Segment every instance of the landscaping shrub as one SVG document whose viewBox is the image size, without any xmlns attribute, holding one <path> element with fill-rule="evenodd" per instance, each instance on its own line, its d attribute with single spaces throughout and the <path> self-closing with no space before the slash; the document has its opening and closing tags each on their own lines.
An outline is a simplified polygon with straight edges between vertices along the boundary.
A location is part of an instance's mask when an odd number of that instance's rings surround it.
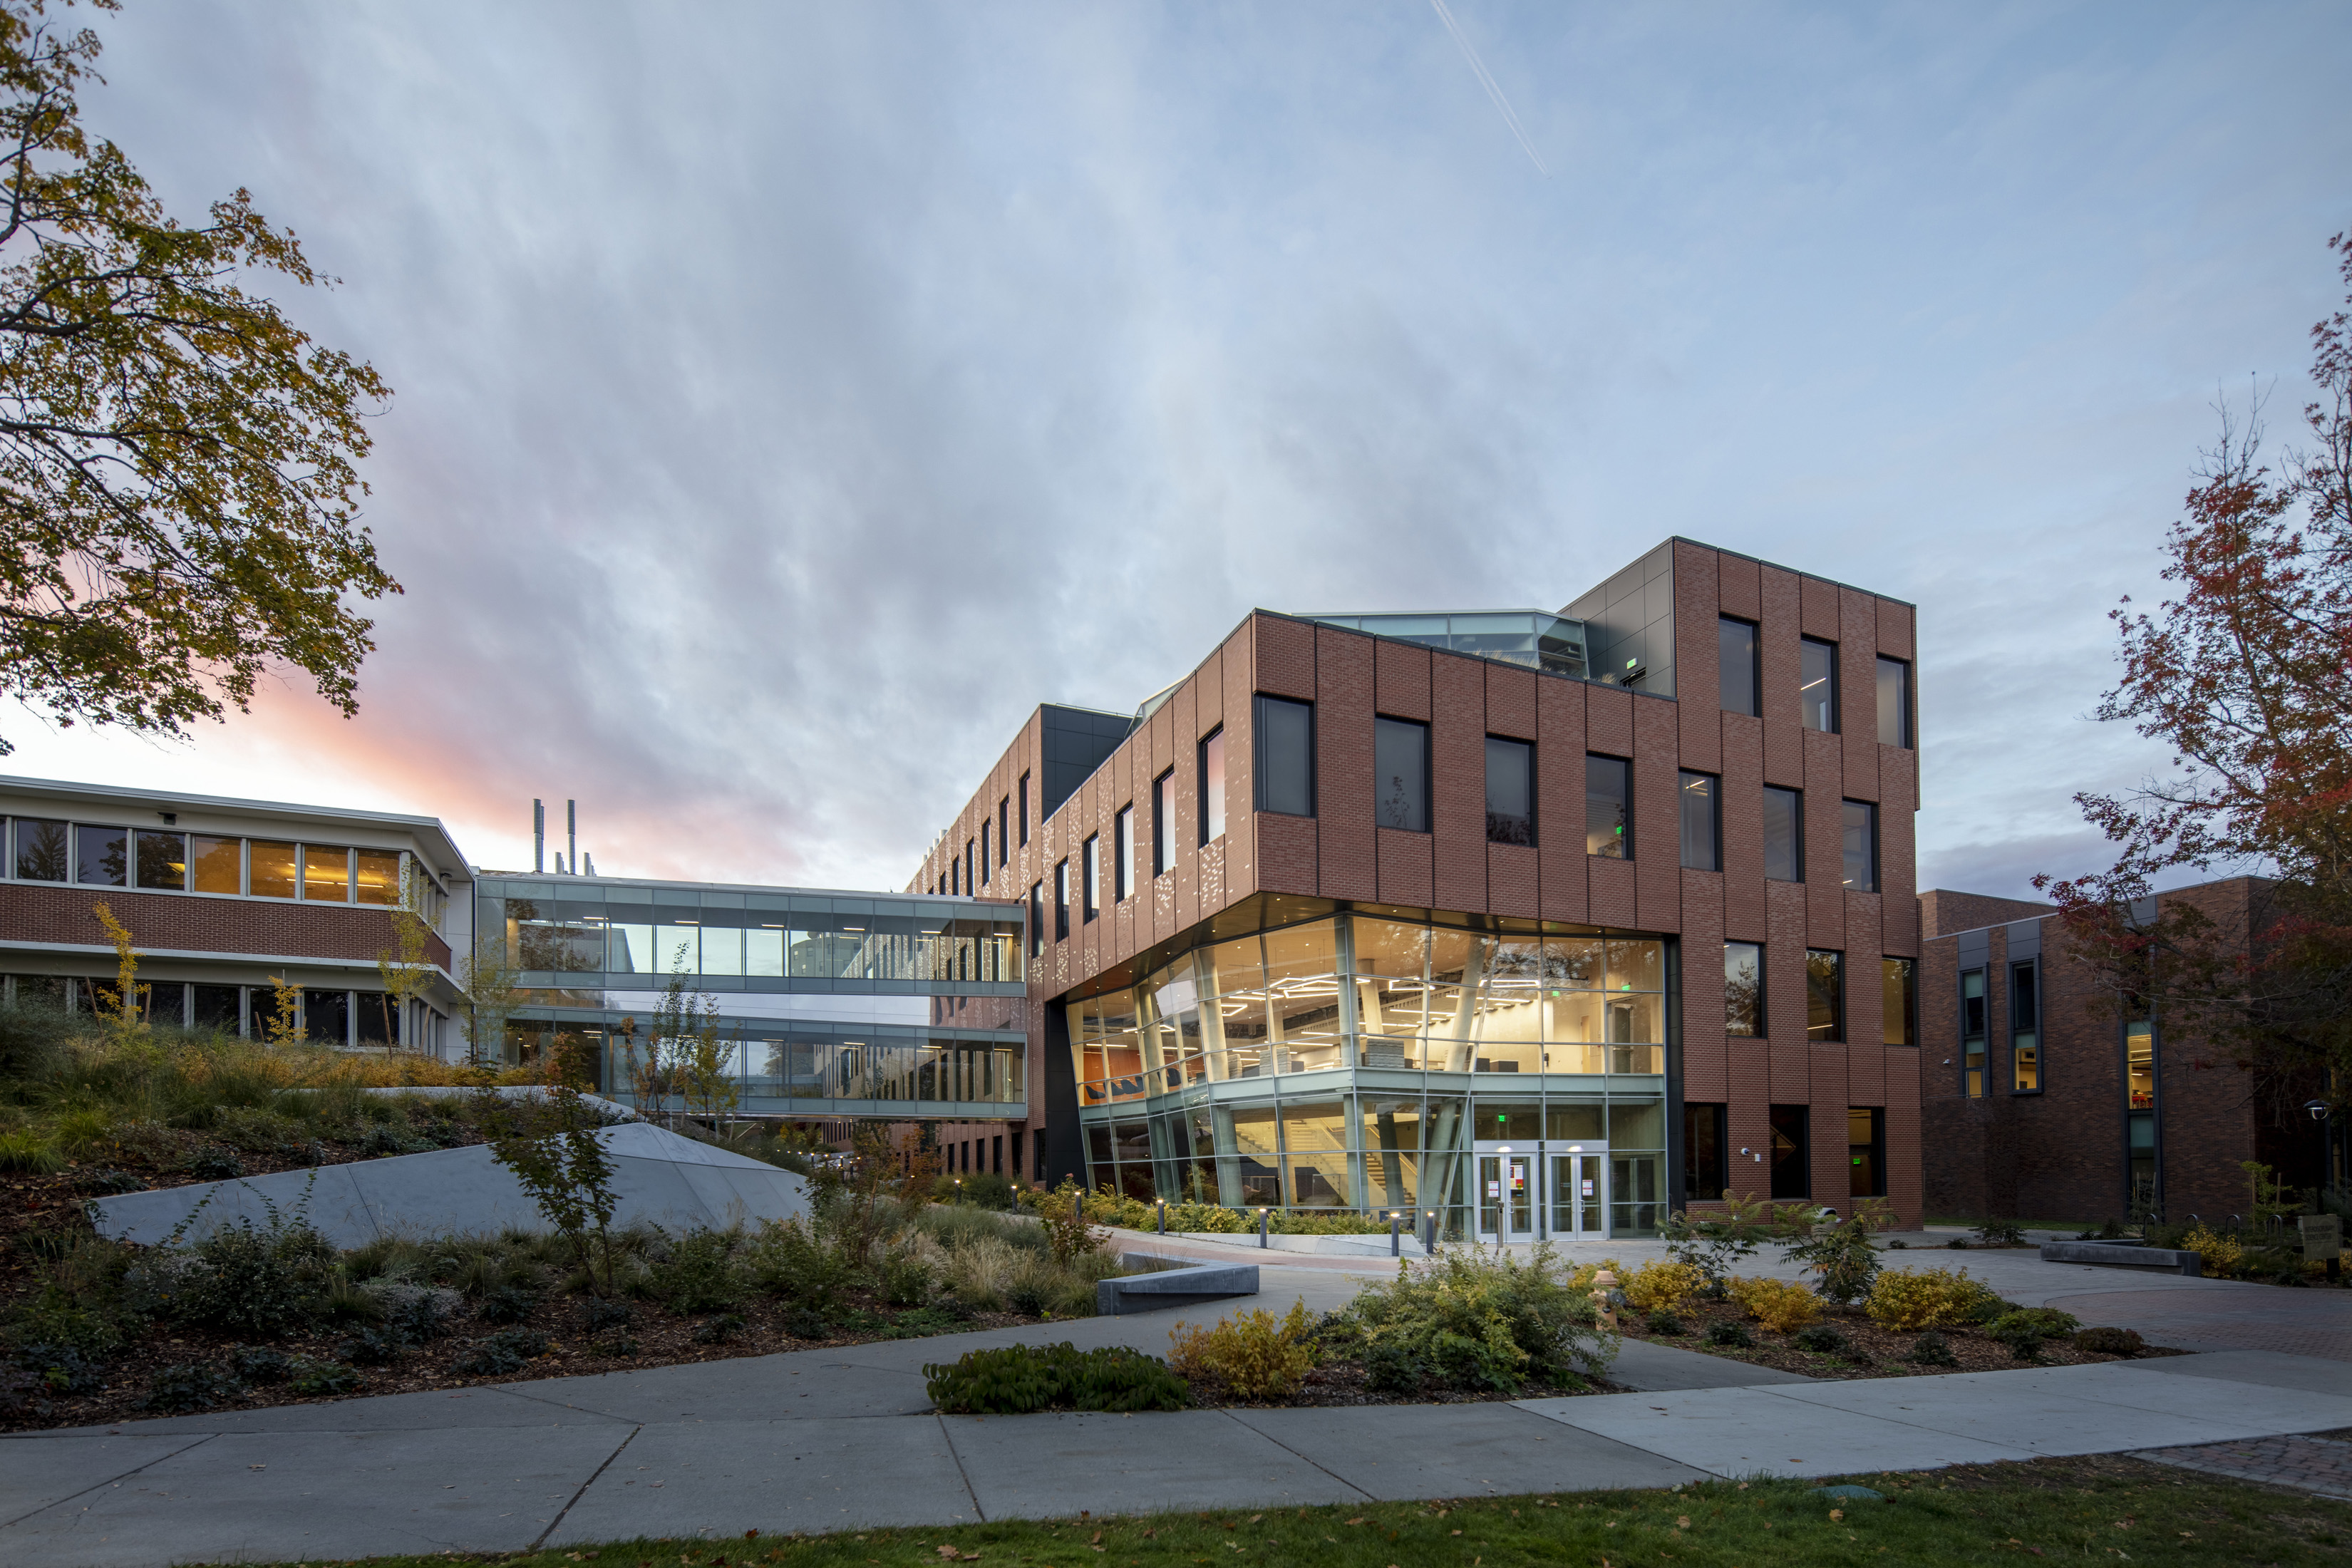
<svg viewBox="0 0 2352 1568">
<path fill-rule="evenodd" d="M 184 1254 L 160 1253 L 131 1270 L 147 1310 L 198 1326 L 272 1338 L 308 1325 L 320 1314 L 332 1280 L 333 1250 L 318 1232 L 300 1221 L 287 1223 L 275 1216 L 268 1229 L 245 1222 L 220 1226 Z"/>
<path fill-rule="evenodd" d="M 178 1173 L 192 1182 L 231 1180 L 246 1175 L 246 1166 L 236 1153 L 224 1147 L 207 1146 L 193 1152 L 180 1162 L 177 1167 Z"/>
<path fill-rule="evenodd" d="M 2021 1243 L 2025 1237 L 2021 1222 L 2011 1219 L 1988 1217 L 1974 1228 L 1979 1244 L 1986 1246 L 2014 1246 Z"/>
<path fill-rule="evenodd" d="M 304 1356 L 294 1357 L 289 1368 L 288 1388 L 292 1393 L 308 1398 L 347 1394 L 356 1390 L 362 1384 L 361 1374 L 345 1365 Z"/>
<path fill-rule="evenodd" d="M 1367 1385 L 1373 1390 L 1389 1393 L 1412 1393 L 1419 1389 L 1426 1373 L 1426 1367 L 1405 1345 L 1383 1341 L 1366 1347 L 1361 1357 Z"/>
<path fill-rule="evenodd" d="M 2007 1346 L 2017 1359 L 2029 1361 L 2038 1359 L 2043 1340 L 2071 1338 L 2080 1327 L 2077 1319 L 2054 1309 L 2040 1308 L 2012 1310 L 1991 1321 L 1984 1329 L 1987 1336 Z"/>
<path fill-rule="evenodd" d="M 508 1329 L 476 1342 L 453 1361 L 455 1371 L 467 1375 L 502 1375 L 521 1370 L 528 1361 L 546 1353 L 550 1344 L 546 1335 L 531 1329 Z"/>
<path fill-rule="evenodd" d="M 887 1324 L 884 1331 L 893 1338 L 928 1337 L 958 1331 L 965 1326 L 966 1320 L 954 1311 L 943 1308 L 926 1306 L 899 1313 Z"/>
<path fill-rule="evenodd" d="M 1818 1319 L 1822 1306 L 1820 1298 L 1800 1282 L 1759 1279 L 1734 1279 L 1725 1282 L 1727 1292 L 1747 1311 L 1770 1331 L 1787 1335 Z"/>
<path fill-rule="evenodd" d="M 364 1326 L 336 1345 L 335 1355 L 349 1364 L 362 1366 L 388 1364 L 406 1354 L 411 1347 L 408 1341 L 398 1332 L 374 1326 Z"/>
<path fill-rule="evenodd" d="M 1885 1270 L 1879 1275 L 1864 1307 L 1872 1321 L 1884 1329 L 1904 1331 L 1969 1323 L 1979 1305 L 1998 1300 L 1985 1285 L 1962 1272 L 1936 1268 Z"/>
<path fill-rule="evenodd" d="M 1954 1367 L 1959 1364 L 1946 1337 L 1940 1332 L 1930 1331 L 1919 1334 L 1904 1359 L 1914 1364 L 1948 1367 Z"/>
<path fill-rule="evenodd" d="M 738 1313 L 723 1313 L 707 1319 L 695 1329 L 691 1337 L 694 1342 L 709 1344 L 724 1343 L 740 1335 L 746 1328 L 745 1320 Z"/>
<path fill-rule="evenodd" d="M 19 1348 L 15 1356 L 16 1364 L 36 1378 L 44 1393 L 55 1395 L 81 1395 L 98 1391 L 104 1384 L 104 1363 L 76 1349 L 59 1345 L 27 1343 Z"/>
<path fill-rule="evenodd" d="M 141 1408 L 169 1414 L 207 1409 L 221 1402 L 238 1396 L 243 1391 L 234 1377 L 219 1367 L 203 1363 L 181 1363 L 162 1368 L 152 1376 L 147 1395 L 139 1402 Z"/>
<path fill-rule="evenodd" d="M 1333 1333 L 1366 1348 L 1384 1342 L 1397 1345 L 1446 1382 L 1516 1394 L 1533 1376 L 1563 1386 L 1576 1384 L 1582 1367 L 1603 1368 L 1616 1354 L 1618 1336 L 1602 1328 L 1591 1296 L 1561 1279 L 1556 1256 L 1547 1244 L 1538 1244 L 1530 1261 L 1449 1248 L 1426 1264 L 1401 1264 L 1395 1280 L 1365 1286 L 1338 1318 Z"/>
<path fill-rule="evenodd" d="M 452 1290 L 379 1277 L 360 1286 L 362 1293 L 380 1303 L 380 1320 L 388 1332 L 409 1344 L 423 1344 L 446 1333 L 447 1323 L 461 1305 L 461 1298 Z"/>
<path fill-rule="evenodd" d="M 983 1173 L 964 1178 L 961 1193 L 961 1201 L 981 1208 L 996 1211 L 1009 1211 L 1017 1207 L 1013 1184 L 1005 1176 L 992 1173 Z"/>
<path fill-rule="evenodd" d="M 65 1168 L 68 1161 L 51 1139 L 31 1131 L 0 1132 L 0 1172 L 37 1174 L 53 1173 Z"/>
<path fill-rule="evenodd" d="M 96 1196 L 114 1195 L 147 1190 L 148 1184 L 142 1178 L 129 1172 L 112 1168 L 100 1168 L 84 1173 L 77 1178 L 75 1184 L 76 1191 L 86 1195 Z"/>
<path fill-rule="evenodd" d="M 1830 1324 L 1816 1324 L 1798 1330 L 1791 1337 L 1791 1342 L 1796 1348 L 1809 1352 L 1829 1354 L 1850 1360 L 1865 1360 L 1841 1329 Z"/>
<path fill-rule="evenodd" d="M 1845 1305 L 1863 1300 L 1869 1296 L 1882 1268 L 1878 1251 L 1872 1240 L 1874 1222 L 1880 1216 L 1867 1210 L 1860 1210 L 1842 1223 L 1821 1230 L 1787 1250 L 1788 1258 L 1804 1265 L 1815 1278 L 1815 1289 L 1823 1300 Z"/>
<path fill-rule="evenodd" d="M 580 1302 L 579 1318 L 582 1329 L 592 1333 L 608 1329 L 625 1327 L 635 1321 L 635 1309 L 629 1302 L 590 1297 Z"/>
<path fill-rule="evenodd" d="M 727 1310 L 739 1304 L 751 1291 L 745 1268 L 734 1256 L 740 1238 L 736 1233 L 697 1227 L 677 1241 L 667 1258 L 651 1264 L 646 1272 L 646 1289 L 676 1314 L 688 1315 Z"/>
<path fill-rule="evenodd" d="M 1727 1197 L 1720 1213 L 1678 1212 L 1670 1215 L 1660 1231 L 1672 1258 L 1696 1266 L 1709 1284 L 1720 1283 L 1738 1261 L 1753 1254 L 1760 1244 L 1771 1236 L 1773 1225 L 1769 1203 L 1751 1195 Z"/>
<path fill-rule="evenodd" d="M 1670 1314 L 1698 1290 L 1705 1279 L 1703 1272 L 1696 1264 L 1657 1259 L 1644 1261 L 1628 1277 L 1624 1277 L 1622 1287 L 1628 1305 L 1639 1311 L 1663 1310 Z"/>
<path fill-rule="evenodd" d="M 483 1321 L 495 1324 L 519 1323 L 528 1319 L 540 1304 L 541 1298 L 537 1292 L 527 1289 L 509 1286 L 490 1289 L 482 1298 L 477 1311 Z"/>
<path fill-rule="evenodd" d="M 2146 1342 L 2137 1331 L 2116 1327 L 2100 1326 L 2081 1329 L 2073 1336 L 2075 1348 L 2086 1352 L 2124 1356 L 2137 1356 L 2147 1347 Z"/>
<path fill-rule="evenodd" d="M 249 1384 L 273 1384 L 285 1381 L 291 1375 L 295 1366 L 295 1360 L 285 1352 L 271 1347 L 237 1344 L 229 1347 L 228 1361 L 231 1371 L 237 1379 Z"/>
<path fill-rule="evenodd" d="M 1962 1321 L 1980 1325 L 1986 1325 L 2007 1314 L 2023 1310 L 2018 1304 L 2000 1298 L 1987 1288 L 1979 1297 L 1965 1309 Z"/>
<path fill-rule="evenodd" d="M 815 1233 L 814 1226 L 796 1218 L 765 1224 L 745 1249 L 744 1265 L 751 1284 L 763 1292 L 822 1310 L 849 1284 L 855 1271 L 851 1261 Z"/>
<path fill-rule="evenodd" d="M 1079 1352 L 1067 1342 L 1045 1346 L 1018 1345 L 968 1352 L 952 1364 L 925 1365 L 926 1391 L 943 1413 L 1022 1414 L 1064 1404 L 1084 1411 L 1178 1410 L 1191 1404 L 1189 1391 L 1160 1360 L 1121 1346 Z"/>
<path fill-rule="evenodd" d="M 1732 1320 L 1717 1320 L 1709 1323 L 1705 1337 L 1709 1345 L 1724 1348 L 1753 1348 L 1756 1342 L 1753 1333 L 1744 1322 Z"/>
<path fill-rule="evenodd" d="M 2202 1277 L 2230 1279 L 2239 1277 L 2244 1250 L 2235 1238 L 2223 1236 L 2200 1223 L 2189 1229 L 2177 1243 L 2178 1247 L 2200 1255 Z"/>
<path fill-rule="evenodd" d="M 782 1326 L 784 1332 L 794 1339 L 823 1341 L 835 1337 L 832 1324 L 822 1312 L 804 1307 L 793 1307 L 786 1310 L 782 1315 Z"/>
<path fill-rule="evenodd" d="M 1241 1312 L 1202 1328 L 1180 1323 L 1171 1331 L 1170 1366 L 1188 1377 L 1214 1376 L 1244 1399 L 1281 1399 L 1294 1393 L 1318 1359 L 1311 1322 L 1301 1300 L 1282 1318 L 1263 1309 Z"/>
<path fill-rule="evenodd" d="M 919 1258 L 901 1255 L 886 1259 L 879 1271 L 879 1286 L 882 1298 L 891 1306 L 916 1307 L 927 1302 L 934 1292 L 931 1267 Z"/>
<path fill-rule="evenodd" d="M 1663 1307 L 1648 1311 L 1643 1325 L 1649 1333 L 1664 1336 L 1679 1337 L 1686 1331 L 1685 1325 L 1675 1312 Z"/>
<path fill-rule="evenodd" d="M 111 1291 L 77 1290 L 69 1282 L 54 1279 L 45 1283 L 30 1299 L 18 1304 L 10 1316 L 6 1335 L 20 1345 L 44 1344 L 72 1351 L 98 1360 L 119 1350 L 125 1337 L 125 1311 L 118 1307 Z"/>
</svg>

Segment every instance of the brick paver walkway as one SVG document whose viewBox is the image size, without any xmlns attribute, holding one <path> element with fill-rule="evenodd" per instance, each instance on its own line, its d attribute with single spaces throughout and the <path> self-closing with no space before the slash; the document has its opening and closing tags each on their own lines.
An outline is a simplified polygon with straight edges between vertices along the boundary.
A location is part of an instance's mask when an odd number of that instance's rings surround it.
<svg viewBox="0 0 2352 1568">
<path fill-rule="evenodd" d="M 2296 1289 L 2246 1284 L 2226 1289 L 2114 1290 L 2054 1296 L 2049 1303 L 2088 1323 L 2128 1325 L 2159 1344 L 2202 1350 L 2242 1349 L 2352 1361 L 2352 1293 L 2337 1289 Z"/>
<path fill-rule="evenodd" d="M 2352 1443 L 2311 1436 L 2282 1436 L 2195 1447 L 2138 1452 L 2135 1458 L 2200 1471 L 2280 1486 L 2324 1496 L 2352 1500 Z"/>
</svg>

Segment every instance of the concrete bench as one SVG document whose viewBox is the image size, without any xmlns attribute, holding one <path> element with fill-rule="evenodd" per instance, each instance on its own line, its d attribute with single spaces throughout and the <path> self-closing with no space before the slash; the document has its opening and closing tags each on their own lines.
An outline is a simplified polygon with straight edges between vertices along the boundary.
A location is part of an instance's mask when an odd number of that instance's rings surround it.
<svg viewBox="0 0 2352 1568">
<path fill-rule="evenodd" d="M 1258 1266 L 1213 1263 L 1100 1280 L 1097 1285 L 1097 1315 L 1113 1316 L 1194 1305 L 1213 1300 L 1259 1293 Z M 1148 1255 L 1132 1255 L 1129 1261 L 1139 1261 Z"/>
<path fill-rule="evenodd" d="M 2161 1269 L 2196 1278 L 2201 1275 L 2201 1258 L 2196 1252 L 2107 1242 L 2059 1241 L 2042 1244 L 2039 1255 L 2043 1261 Z"/>
</svg>

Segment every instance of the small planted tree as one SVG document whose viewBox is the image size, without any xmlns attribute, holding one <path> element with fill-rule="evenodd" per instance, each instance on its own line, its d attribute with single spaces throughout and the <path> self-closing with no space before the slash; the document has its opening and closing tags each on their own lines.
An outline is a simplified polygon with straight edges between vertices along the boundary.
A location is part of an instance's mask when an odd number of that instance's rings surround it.
<svg viewBox="0 0 2352 1568">
<path fill-rule="evenodd" d="M 609 1229 L 619 1201 L 612 1185 L 616 1167 L 597 1134 L 603 1124 L 575 1089 L 561 1081 L 550 1085 L 543 1099 L 519 1102 L 493 1101 L 488 1119 L 497 1133 L 490 1146 L 494 1162 L 513 1173 L 545 1218 L 571 1247 L 596 1293 L 608 1297 L 614 1290 L 614 1254 Z"/>
<path fill-rule="evenodd" d="M 431 927 L 425 914 L 425 894 L 422 877 L 414 863 L 404 857 L 400 903 L 389 911 L 394 939 L 392 947 L 379 951 L 376 961 L 383 986 L 384 1039 L 395 1045 L 403 1045 L 410 1005 L 426 993 L 434 975 L 430 947 Z"/>
<path fill-rule="evenodd" d="M 271 1047 L 289 1047 L 301 1045 L 305 1038 L 300 1017 L 300 989 L 282 975 L 271 977 L 274 1011 L 264 1022 L 264 1038 Z"/>
<path fill-rule="evenodd" d="M 478 1068 L 504 1060 L 507 1022 L 524 1001 L 517 984 L 520 972 L 513 963 L 502 934 L 478 933 L 472 950 L 461 963 L 458 979 L 464 996 L 468 1063 Z"/>
<path fill-rule="evenodd" d="M 1719 1296 L 1723 1283 L 1736 1265 L 1774 1235 L 1769 1201 L 1750 1194 L 1727 1197 L 1721 1215 L 1675 1212 L 1660 1228 L 1670 1256 L 1677 1261 L 1692 1264 L 1701 1269 L 1710 1292 Z"/>
<path fill-rule="evenodd" d="M 100 1012 L 124 1036 L 145 1031 L 145 1002 L 150 987 L 136 981 L 137 963 L 131 932 L 117 919 L 107 902 L 95 903 L 92 911 L 115 948 L 118 960 L 118 978 L 115 989 L 98 988 Z"/>
</svg>

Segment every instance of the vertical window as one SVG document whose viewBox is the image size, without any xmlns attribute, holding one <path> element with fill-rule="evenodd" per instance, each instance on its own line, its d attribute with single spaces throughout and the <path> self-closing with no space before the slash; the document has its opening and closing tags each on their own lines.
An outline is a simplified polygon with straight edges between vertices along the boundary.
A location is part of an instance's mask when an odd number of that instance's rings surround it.
<svg viewBox="0 0 2352 1568">
<path fill-rule="evenodd" d="M 1796 882 L 1804 881 L 1803 864 L 1802 796 L 1800 791 L 1767 786 L 1762 791 L 1762 826 L 1765 875 L 1768 879 Z"/>
<path fill-rule="evenodd" d="M 2126 1088 L 2127 1109 L 2134 1110 L 2153 1110 L 2156 1089 L 2152 1025 L 2144 1019 L 2127 1024 L 2126 1035 Z"/>
<path fill-rule="evenodd" d="M 248 842 L 249 892 L 255 896 L 293 899 L 296 893 L 296 847 L 292 843 L 253 840 Z"/>
<path fill-rule="evenodd" d="M 1028 925 L 1029 929 L 1029 954 L 1033 957 L 1042 954 L 1045 941 L 1044 930 L 1043 882 L 1034 882 L 1029 894 Z"/>
<path fill-rule="evenodd" d="M 1881 742 L 1908 749 L 1914 745 L 1911 722 L 1910 665 L 1905 661 L 1881 657 L 1876 659 L 1878 738 Z"/>
<path fill-rule="evenodd" d="M 1114 901 L 1125 901 L 1130 895 L 1134 849 L 1134 805 L 1130 803 L 1118 812 L 1115 821 L 1114 866 Z"/>
<path fill-rule="evenodd" d="M 940 890 L 943 895 L 953 896 L 961 892 L 959 881 L 961 868 L 954 857 L 950 855 L 947 875 L 940 884 Z"/>
<path fill-rule="evenodd" d="M 349 902 L 349 856 L 345 848 L 305 844 L 302 852 L 302 897 L 307 900 Z"/>
<path fill-rule="evenodd" d="M 1200 742 L 1197 748 L 1201 807 L 1198 842 L 1204 846 L 1225 834 L 1225 794 L 1224 738 L 1221 726 Z"/>
<path fill-rule="evenodd" d="M 1770 1162 L 1771 1196 L 1776 1199 L 1810 1198 L 1809 1107 L 1801 1105 L 1771 1105 L 1769 1110 L 1771 1142 Z"/>
<path fill-rule="evenodd" d="M 1757 627 L 1751 623 L 1728 617 L 1719 618 L 1719 660 L 1720 704 L 1724 710 L 1753 716 L 1759 715 L 1759 660 Z"/>
<path fill-rule="evenodd" d="M 1850 890 L 1870 892 L 1879 891 L 1878 872 L 1879 867 L 1876 807 L 1871 803 L 1849 800 L 1842 802 L 1841 845 L 1843 885 Z"/>
<path fill-rule="evenodd" d="M 1836 645 L 1810 638 L 1801 639 L 1801 717 L 1804 728 L 1825 732 L 1839 731 L 1836 671 Z"/>
<path fill-rule="evenodd" d="M 1728 1036 L 1758 1038 L 1767 1034 L 1762 945 L 1747 942 L 1725 942 L 1726 1026 Z"/>
<path fill-rule="evenodd" d="M 1710 775 L 1685 772 L 1680 774 L 1679 808 L 1681 863 L 1684 868 L 1712 871 L 1720 870 L 1718 795 L 1717 781 Z"/>
<path fill-rule="evenodd" d="M 139 888 L 184 891 L 186 885 L 186 859 L 185 837 L 180 834 L 141 831 L 136 836 L 136 883 Z"/>
<path fill-rule="evenodd" d="M 1428 804 L 1429 732 L 1426 723 L 1376 716 L 1374 736 L 1376 777 L 1375 816 L 1381 826 L 1423 833 L 1429 830 Z"/>
<path fill-rule="evenodd" d="M 2012 1068 L 2012 1093 L 2032 1093 L 2041 1091 L 2039 1052 L 2039 1008 L 2036 963 L 2031 961 L 2011 964 L 2010 972 L 2010 995 Z"/>
<path fill-rule="evenodd" d="M 2143 1019 L 2126 1024 L 2125 1045 L 2128 1178 L 2126 1211 L 2135 1219 L 2151 1216 L 2160 1198 L 2157 1141 L 2155 1045 L 2152 1022 Z"/>
<path fill-rule="evenodd" d="M 1303 816 L 1315 816 L 1313 705 L 1260 694 L 1254 699 L 1254 769 L 1257 810 Z"/>
<path fill-rule="evenodd" d="M 1083 919 L 1089 923 L 1096 920 L 1099 911 L 1099 869 L 1100 853 L 1099 834 L 1087 837 L 1083 845 Z"/>
<path fill-rule="evenodd" d="M 126 884 L 128 851 L 126 831 L 121 828 L 78 825 L 75 829 L 75 880 L 79 883 L 121 887 Z"/>
<path fill-rule="evenodd" d="M 361 848 L 354 851 L 356 872 L 354 886 L 354 902 L 394 907 L 402 901 L 401 858 L 399 852 Z"/>
<path fill-rule="evenodd" d="M 1849 1108 L 1849 1158 L 1852 1185 L 1850 1196 L 1874 1197 L 1885 1195 L 1884 1148 L 1884 1108 Z"/>
<path fill-rule="evenodd" d="M 1019 777 L 1017 788 L 1019 842 L 1024 847 L 1029 844 L 1031 834 L 1030 811 L 1030 774 L 1024 771 Z"/>
<path fill-rule="evenodd" d="M 1960 977 L 1960 1024 L 1963 1066 L 1964 1094 L 1970 1099 L 1983 1096 L 1987 1016 L 1986 973 L 1981 967 L 1965 971 Z"/>
<path fill-rule="evenodd" d="M 962 874 L 963 892 L 968 896 L 976 892 L 977 887 L 974 878 L 975 842 L 969 838 L 964 848 L 961 868 Z"/>
<path fill-rule="evenodd" d="M 992 824 L 983 821 L 981 826 L 979 840 L 980 854 L 979 858 L 981 884 L 987 885 L 992 880 L 992 866 L 991 855 L 991 836 Z"/>
<path fill-rule="evenodd" d="M 1160 774 L 1154 784 L 1154 815 L 1155 846 L 1153 870 L 1155 877 L 1168 872 L 1173 867 L 1175 840 L 1175 807 L 1173 769 Z"/>
<path fill-rule="evenodd" d="M 68 827 L 64 821 L 18 818 L 15 820 L 15 876 L 19 879 L 64 883 L 68 878 Z"/>
<path fill-rule="evenodd" d="M 1917 1046 L 1916 961 L 1908 958 L 1885 957 L 1882 959 L 1884 1041 L 1885 1045 L 1910 1047 Z"/>
<path fill-rule="evenodd" d="M 1683 1109 L 1684 1128 L 1683 1149 L 1685 1201 L 1715 1201 L 1724 1197 L 1727 1185 L 1727 1106 L 1719 1103 L 1685 1103 Z"/>
<path fill-rule="evenodd" d="M 1808 1040 L 1817 1043 L 1843 1041 L 1843 953 L 1831 951 L 1809 950 L 1806 954 L 1808 1025 Z"/>
<path fill-rule="evenodd" d="M 1534 845 L 1532 745 L 1525 742 L 1489 735 L 1486 740 L 1486 805 L 1487 839 L 1493 843 L 1527 846 Z"/>
<path fill-rule="evenodd" d="M 1066 940 L 1069 934 L 1069 861 L 1066 858 L 1056 863 L 1054 873 L 1055 939 L 1058 942 Z"/>
<path fill-rule="evenodd" d="M 1631 858 L 1630 822 L 1630 763 L 1624 760 L 1590 753 L 1587 762 L 1587 828 L 1589 855 L 1622 859 Z"/>
</svg>

